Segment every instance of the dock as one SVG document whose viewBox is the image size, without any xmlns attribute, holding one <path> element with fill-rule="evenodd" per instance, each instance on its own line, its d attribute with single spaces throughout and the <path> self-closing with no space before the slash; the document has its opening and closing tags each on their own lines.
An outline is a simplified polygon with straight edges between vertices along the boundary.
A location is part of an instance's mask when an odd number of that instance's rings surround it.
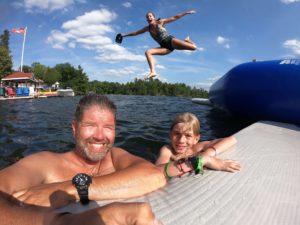
<svg viewBox="0 0 300 225">
<path fill-rule="evenodd" d="M 6 97 L 0 97 L 0 101 L 8 100 L 12 100 L 25 99 L 32 99 L 41 98 L 45 98 L 48 96 L 39 95 L 41 96 L 34 95 L 30 95 L 32 96 L 22 96 Z"/>
<path fill-rule="evenodd" d="M 242 168 L 240 172 L 234 173 L 206 170 L 204 175 L 190 175 L 180 178 L 173 178 L 166 187 L 143 197 L 127 200 L 125 202 L 145 201 L 150 203 L 157 218 L 165 225 L 207 225 L 236 224 L 251 225 L 255 224 L 272 225 L 291 225 L 300 224 L 300 127 L 295 125 L 266 121 L 262 121 L 253 124 L 235 134 L 238 143 L 218 157 L 235 160 L 241 163 Z M 82 206 L 78 203 L 74 203 L 60 210 L 78 212 L 104 205 L 111 201 L 100 201 L 92 202 L 87 206 Z"/>
</svg>

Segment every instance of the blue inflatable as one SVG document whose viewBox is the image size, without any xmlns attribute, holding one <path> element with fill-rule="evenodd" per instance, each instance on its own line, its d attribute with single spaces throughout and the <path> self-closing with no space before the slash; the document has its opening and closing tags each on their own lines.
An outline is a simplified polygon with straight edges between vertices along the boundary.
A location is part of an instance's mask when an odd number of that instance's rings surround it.
<svg viewBox="0 0 300 225">
<path fill-rule="evenodd" d="M 245 63 L 237 66 L 232 69 L 212 85 L 209 92 L 209 99 L 213 106 L 224 110 L 235 116 L 260 120 L 269 120 L 299 124 L 300 124 L 300 59 L 291 59 L 287 60 L 277 60 Z"/>
</svg>

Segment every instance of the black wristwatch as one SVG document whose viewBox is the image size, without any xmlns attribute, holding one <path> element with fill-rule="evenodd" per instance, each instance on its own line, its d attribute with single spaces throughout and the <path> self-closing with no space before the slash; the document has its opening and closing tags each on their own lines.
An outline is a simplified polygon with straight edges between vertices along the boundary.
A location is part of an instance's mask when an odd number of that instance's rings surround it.
<svg viewBox="0 0 300 225">
<path fill-rule="evenodd" d="M 80 200 L 81 203 L 83 204 L 87 204 L 89 203 L 88 190 L 89 186 L 92 182 L 92 180 L 91 176 L 88 175 L 83 173 L 78 173 L 80 174 L 75 175 L 72 180 L 72 184 L 76 187 Z"/>
</svg>

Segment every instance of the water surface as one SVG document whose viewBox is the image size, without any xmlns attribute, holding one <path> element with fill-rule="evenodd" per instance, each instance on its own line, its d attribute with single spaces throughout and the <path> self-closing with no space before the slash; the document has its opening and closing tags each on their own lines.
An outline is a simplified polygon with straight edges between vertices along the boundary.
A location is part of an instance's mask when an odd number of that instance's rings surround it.
<svg viewBox="0 0 300 225">
<path fill-rule="evenodd" d="M 188 111 L 196 114 L 201 122 L 201 140 L 208 140 L 222 137 L 230 135 L 247 126 L 251 122 L 245 121 L 237 120 L 209 106 L 196 104 L 192 103 L 190 98 L 174 97 L 136 96 L 112 95 L 107 95 L 114 101 L 118 108 L 117 117 L 117 129 L 116 146 L 119 146 L 150 161 L 155 161 L 158 152 L 161 146 L 168 142 L 168 134 L 170 125 L 175 116 L 179 113 Z M 43 150 L 49 150 L 59 152 L 68 151 L 74 147 L 74 142 L 72 134 L 71 124 L 77 104 L 81 96 L 74 97 L 59 97 L 40 99 L 31 99 L 9 100 L 0 102 L 0 169 L 29 154 Z"/>
</svg>

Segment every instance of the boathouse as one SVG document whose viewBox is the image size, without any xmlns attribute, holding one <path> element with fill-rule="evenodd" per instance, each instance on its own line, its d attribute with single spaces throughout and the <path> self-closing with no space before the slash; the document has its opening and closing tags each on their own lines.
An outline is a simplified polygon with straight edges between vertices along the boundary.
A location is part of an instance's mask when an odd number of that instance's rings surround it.
<svg viewBox="0 0 300 225">
<path fill-rule="evenodd" d="M 32 73 L 17 72 L 2 78 L 1 81 L 1 90 L 2 88 L 1 94 L 5 94 L 3 90 L 14 90 L 11 92 L 6 94 L 11 95 L 22 95 L 21 92 L 19 94 L 18 91 L 24 90 L 28 90 L 28 95 L 34 94 L 36 90 L 42 87 L 43 81 L 39 79 L 35 78 L 34 74 Z"/>
</svg>

